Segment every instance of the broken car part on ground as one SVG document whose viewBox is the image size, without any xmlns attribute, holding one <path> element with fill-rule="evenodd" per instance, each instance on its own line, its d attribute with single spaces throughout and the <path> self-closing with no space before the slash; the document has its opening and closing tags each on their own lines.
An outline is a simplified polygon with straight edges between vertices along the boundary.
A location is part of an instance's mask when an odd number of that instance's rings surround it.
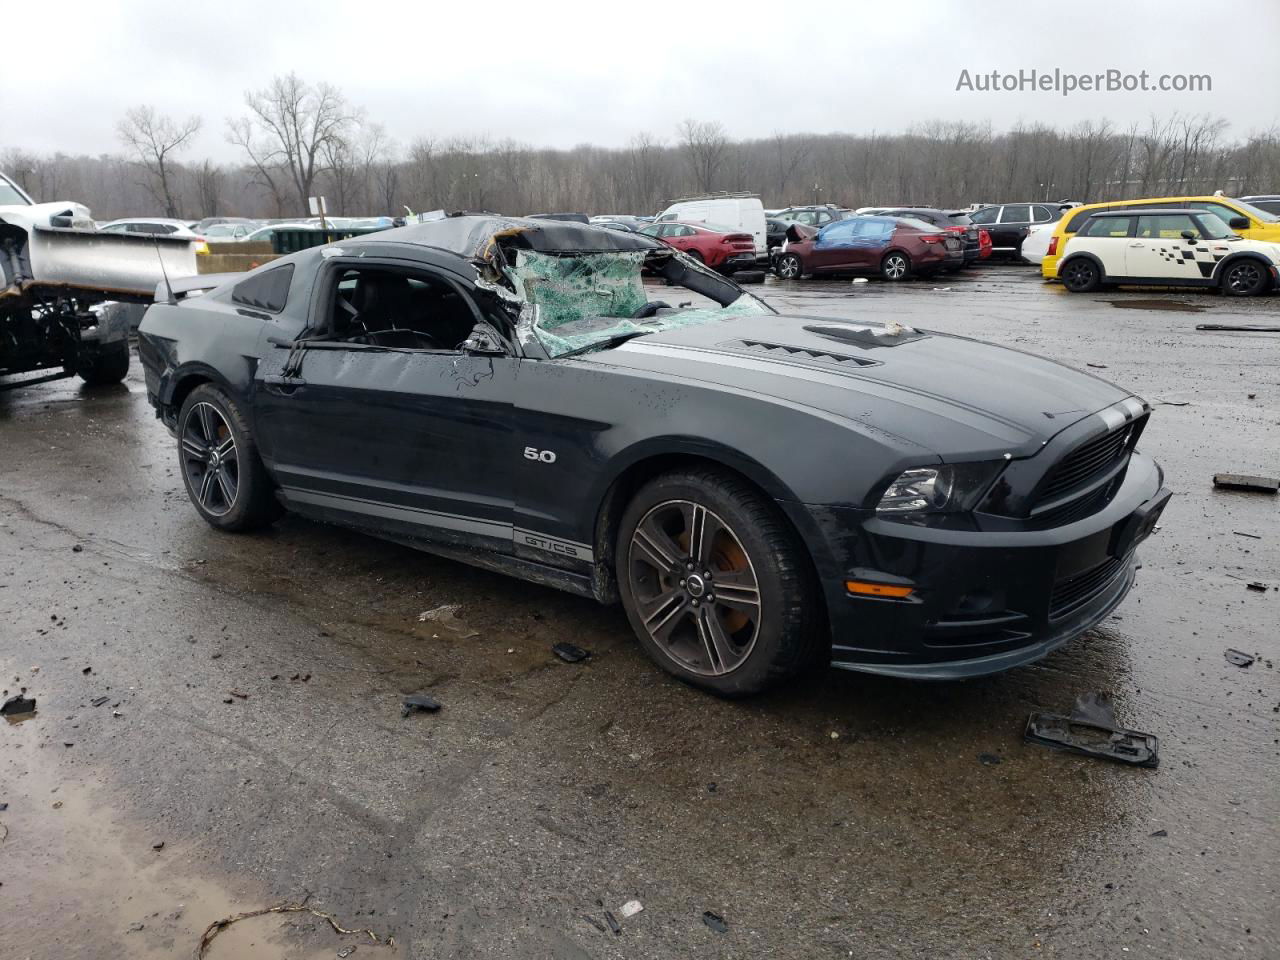
<svg viewBox="0 0 1280 960">
<path fill-rule="evenodd" d="M 677 677 L 726 695 L 755 693 L 820 661 L 855 670 L 924 680 L 984 675 L 1038 659 L 1104 620 L 1132 587 L 1137 546 L 1151 534 L 1170 496 L 1158 465 L 1136 448 L 1152 408 L 1129 392 L 1076 370 L 1014 350 L 901 326 L 782 315 L 730 281 L 650 238 L 566 222 L 460 215 L 301 252 L 216 285 L 198 299 L 154 304 L 141 325 L 139 350 L 155 412 L 177 437 L 180 472 L 195 508 L 213 527 L 233 531 L 262 527 L 287 509 L 623 606 L 646 652 Z"/>
</svg>

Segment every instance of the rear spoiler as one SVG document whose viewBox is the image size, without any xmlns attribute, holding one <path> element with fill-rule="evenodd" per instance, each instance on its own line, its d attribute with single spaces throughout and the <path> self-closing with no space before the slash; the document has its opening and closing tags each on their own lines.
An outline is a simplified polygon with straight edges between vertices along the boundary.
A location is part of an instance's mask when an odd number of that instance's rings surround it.
<svg viewBox="0 0 1280 960">
<path fill-rule="evenodd" d="M 155 295 L 155 303 L 168 303 L 177 302 L 190 296 L 202 294 L 243 275 L 239 272 L 204 274 L 164 280 L 157 284 Z"/>
</svg>

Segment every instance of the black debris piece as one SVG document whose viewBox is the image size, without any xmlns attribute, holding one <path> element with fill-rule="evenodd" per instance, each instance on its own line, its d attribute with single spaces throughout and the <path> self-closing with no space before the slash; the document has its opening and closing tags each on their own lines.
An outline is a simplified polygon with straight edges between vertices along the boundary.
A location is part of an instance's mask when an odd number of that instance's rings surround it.
<svg viewBox="0 0 1280 960">
<path fill-rule="evenodd" d="M 1197 324 L 1196 331 L 1226 331 L 1249 332 L 1267 332 L 1280 333 L 1280 326 L 1265 325 Z"/>
<path fill-rule="evenodd" d="M 1280 490 L 1280 478 L 1222 473 L 1214 475 L 1213 480 L 1214 486 L 1221 488 L 1275 494 Z"/>
<path fill-rule="evenodd" d="M 1233 535 L 1259 540 L 1263 538 L 1259 535 L 1242 531 L 1233 531 Z"/>
<path fill-rule="evenodd" d="M 604 911 L 604 917 L 609 927 L 615 935 L 621 935 L 621 926 L 610 911 Z"/>
<path fill-rule="evenodd" d="M 107 696 L 100 696 L 90 701 L 91 705 L 96 708 L 101 706 L 108 702 L 110 698 Z"/>
<path fill-rule="evenodd" d="M 729 928 L 725 920 L 717 914 L 711 911 L 705 911 L 702 916 L 702 922 L 708 927 L 714 931 L 722 934 L 727 933 Z"/>
<path fill-rule="evenodd" d="M 6 811 L 8 807 L 8 802 L 0 802 L 0 812 Z"/>
<path fill-rule="evenodd" d="M 9 697 L 0 707 L 0 716 L 19 716 L 34 713 L 36 709 L 36 699 L 28 698 L 19 694 Z"/>
<path fill-rule="evenodd" d="M 981 764 L 989 766 L 1000 764 L 1002 762 L 1002 758 L 997 755 L 989 753 L 980 753 L 977 758 Z"/>
<path fill-rule="evenodd" d="M 1224 656 L 1228 663 L 1243 668 L 1247 668 L 1253 664 L 1256 660 L 1255 656 L 1233 648 L 1229 648 L 1224 651 Z"/>
<path fill-rule="evenodd" d="M 1257 592 L 1266 592 L 1268 588 L 1265 583 L 1258 581 L 1247 582 L 1247 589 Z"/>
<path fill-rule="evenodd" d="M 72 545 L 72 552 L 78 553 L 83 551 L 83 546 L 79 544 Z"/>
<path fill-rule="evenodd" d="M 1168 831 L 1164 829 L 1153 831 L 1150 835 L 1151 838 L 1164 838 L 1168 836 Z"/>
<path fill-rule="evenodd" d="M 582 648 L 570 643 L 563 642 L 555 644 L 551 650 L 562 660 L 569 663 L 575 663 L 586 659 L 592 656 L 590 652 Z"/>
<path fill-rule="evenodd" d="M 402 717 L 406 717 L 415 712 L 435 712 L 441 709 L 441 704 L 428 694 L 414 694 L 405 697 L 402 702 Z"/>
<path fill-rule="evenodd" d="M 161 840 L 153 843 L 152 845 L 152 849 L 158 851 L 163 849 L 165 845 L 165 841 Z"/>
<path fill-rule="evenodd" d="M 1046 714 L 1032 714 L 1028 719 L 1024 734 L 1024 741 L 1080 754 L 1150 768 L 1158 766 L 1158 738 L 1149 734 L 1122 728 L 1117 724 L 1113 706 L 1105 695 L 1091 692 L 1080 696 L 1070 716 Z"/>
<path fill-rule="evenodd" d="M 603 934 L 607 929 L 603 923 L 591 915 L 583 914 L 581 918 Z"/>
<path fill-rule="evenodd" d="M 92 666 L 86 666 L 81 671 L 83 675 L 88 675 L 92 673 Z"/>
<path fill-rule="evenodd" d="M 1108 365 L 1104 364 L 1092 363 L 1087 363 L 1088 367 L 1099 369 L 1106 369 Z"/>
</svg>

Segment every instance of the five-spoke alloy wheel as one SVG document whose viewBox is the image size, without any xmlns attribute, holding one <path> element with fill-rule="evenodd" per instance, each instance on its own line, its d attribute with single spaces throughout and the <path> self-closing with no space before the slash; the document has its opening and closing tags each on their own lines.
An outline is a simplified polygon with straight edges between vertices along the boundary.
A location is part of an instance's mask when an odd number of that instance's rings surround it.
<svg viewBox="0 0 1280 960">
<path fill-rule="evenodd" d="M 749 656 L 759 630 L 762 609 L 759 587 L 751 562 L 732 528 L 719 516 L 698 503 L 678 500 L 664 502 L 650 509 L 632 533 L 627 562 L 631 593 L 638 604 L 646 632 L 655 644 L 692 673 L 713 676 L 730 673 Z"/>
<path fill-rule="evenodd" d="M 637 491 L 621 517 L 616 548 L 616 572 L 623 606 L 643 648 L 659 665 L 683 680 L 726 696 L 748 695 L 787 679 L 818 660 L 830 647 L 822 604 L 804 548 L 776 505 L 742 478 L 707 466 L 657 476 Z"/>
<path fill-rule="evenodd" d="M 269 524 L 283 512 L 247 424 L 238 407 L 225 390 L 211 383 L 198 385 L 186 396 L 177 418 L 178 450 L 183 480 L 192 503 L 203 518 L 214 527 L 230 531 L 250 530 Z"/>
<path fill-rule="evenodd" d="M 198 402 L 189 409 L 182 425 L 180 438 L 182 464 L 188 487 L 203 510 L 212 516 L 224 516 L 235 506 L 239 483 L 239 468 L 238 451 L 229 424 L 220 411 L 211 402 Z"/>
</svg>

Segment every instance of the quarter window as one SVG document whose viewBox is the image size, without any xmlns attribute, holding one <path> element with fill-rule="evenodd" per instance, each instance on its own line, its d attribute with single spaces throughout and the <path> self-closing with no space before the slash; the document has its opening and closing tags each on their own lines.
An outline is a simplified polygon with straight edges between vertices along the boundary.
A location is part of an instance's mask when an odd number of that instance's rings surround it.
<svg viewBox="0 0 1280 960">
<path fill-rule="evenodd" d="M 1080 236 L 1099 238 L 1120 238 L 1128 236 L 1133 221 L 1133 217 L 1099 217 L 1088 222 L 1079 232 Z"/>
<path fill-rule="evenodd" d="M 283 310 L 286 304 L 295 266 L 289 263 L 253 275 L 240 282 L 232 289 L 232 302 L 273 313 L 278 313 Z"/>
</svg>

